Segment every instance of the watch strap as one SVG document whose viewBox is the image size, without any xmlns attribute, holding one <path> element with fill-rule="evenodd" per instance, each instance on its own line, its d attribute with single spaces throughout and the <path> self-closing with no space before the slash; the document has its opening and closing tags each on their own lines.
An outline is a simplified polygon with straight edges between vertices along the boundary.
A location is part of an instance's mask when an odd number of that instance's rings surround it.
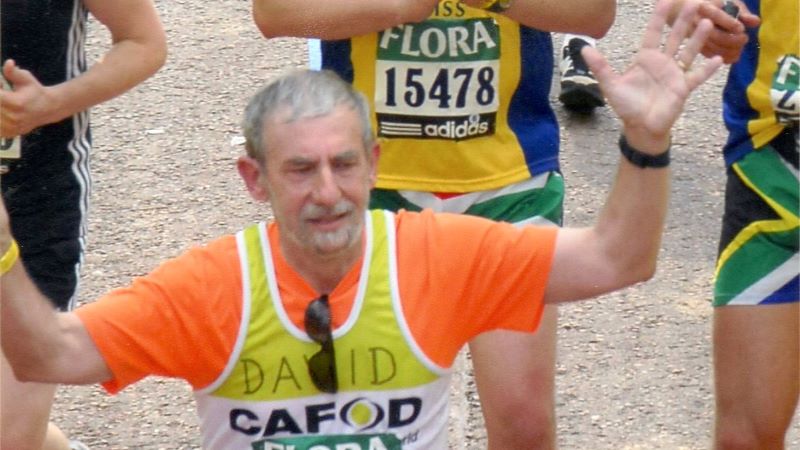
<svg viewBox="0 0 800 450">
<path fill-rule="evenodd" d="M 655 168 L 660 168 L 667 167 L 670 163 L 670 148 L 659 154 L 655 155 L 646 154 L 637 150 L 630 145 L 623 134 L 621 134 L 619 140 L 619 145 L 621 153 L 629 162 L 638 167 L 642 168 L 646 168 L 650 167 Z"/>
</svg>

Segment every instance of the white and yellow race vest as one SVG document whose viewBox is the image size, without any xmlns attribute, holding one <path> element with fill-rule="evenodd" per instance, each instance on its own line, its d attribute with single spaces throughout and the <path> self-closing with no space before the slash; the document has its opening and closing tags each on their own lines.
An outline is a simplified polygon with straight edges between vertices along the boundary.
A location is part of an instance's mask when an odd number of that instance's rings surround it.
<svg viewBox="0 0 800 450">
<path fill-rule="evenodd" d="M 397 290 L 394 216 L 389 212 L 375 211 L 367 213 L 366 227 L 367 243 L 356 298 L 347 321 L 333 332 L 339 388 L 336 394 L 323 394 L 313 384 L 308 373 L 307 360 L 321 348 L 289 320 L 280 298 L 265 225 L 258 224 L 241 231 L 237 236 L 243 279 L 243 315 L 239 336 L 225 371 L 211 386 L 195 392 L 205 449 L 321 450 L 446 449 L 449 371 L 433 363 L 417 346 L 404 319 Z"/>
</svg>

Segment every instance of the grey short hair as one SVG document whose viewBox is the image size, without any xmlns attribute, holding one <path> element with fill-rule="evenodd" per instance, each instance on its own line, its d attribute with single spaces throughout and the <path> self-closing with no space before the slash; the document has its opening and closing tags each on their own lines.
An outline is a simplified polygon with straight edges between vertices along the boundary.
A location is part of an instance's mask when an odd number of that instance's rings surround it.
<svg viewBox="0 0 800 450">
<path fill-rule="evenodd" d="M 371 125 L 369 105 L 365 97 L 332 71 L 326 70 L 317 71 L 305 69 L 300 69 L 289 72 L 272 81 L 251 98 L 245 110 L 243 129 L 247 154 L 264 165 L 267 148 L 265 136 L 268 131 L 264 127 L 268 119 L 279 113 L 287 115 L 287 122 L 324 116 L 331 113 L 337 107 L 343 105 L 349 106 L 357 112 L 362 126 L 362 138 L 366 151 L 370 150 L 375 140 Z"/>
</svg>

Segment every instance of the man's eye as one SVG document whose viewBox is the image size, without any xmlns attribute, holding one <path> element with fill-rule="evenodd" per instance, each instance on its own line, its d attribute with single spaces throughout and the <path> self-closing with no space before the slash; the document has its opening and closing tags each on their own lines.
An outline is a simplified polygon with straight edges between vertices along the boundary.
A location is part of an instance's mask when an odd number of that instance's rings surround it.
<svg viewBox="0 0 800 450">
<path fill-rule="evenodd" d="M 343 161 L 341 162 L 337 162 L 334 167 L 338 170 L 346 170 L 351 168 L 355 166 L 357 164 L 353 161 Z"/>
<path fill-rule="evenodd" d="M 292 173 L 299 174 L 299 175 L 311 173 L 311 171 L 314 169 L 310 166 L 295 166 L 289 171 Z"/>
</svg>

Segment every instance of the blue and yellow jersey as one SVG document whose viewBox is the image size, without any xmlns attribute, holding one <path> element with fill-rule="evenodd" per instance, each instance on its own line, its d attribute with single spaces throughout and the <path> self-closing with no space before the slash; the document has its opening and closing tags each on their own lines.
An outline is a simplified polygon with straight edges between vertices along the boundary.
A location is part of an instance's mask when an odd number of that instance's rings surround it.
<svg viewBox="0 0 800 450">
<path fill-rule="evenodd" d="M 798 26 L 800 22 L 797 0 L 744 0 L 750 10 L 761 17 L 761 25 L 749 31 L 750 39 L 739 61 L 731 66 L 723 97 L 723 117 L 730 134 L 724 149 L 725 161 L 728 167 L 750 152 L 765 145 L 787 126 L 797 126 L 800 113 L 800 94 L 797 89 L 800 78 L 800 45 L 798 41 Z"/>
<path fill-rule="evenodd" d="M 379 188 L 442 192 L 467 192 L 497 188 L 529 178 L 535 174 L 558 169 L 558 125 L 548 100 L 553 70 L 553 50 L 550 34 L 524 27 L 504 16 L 467 7 L 455 0 L 441 1 L 431 17 L 422 23 L 400 25 L 381 32 L 337 41 L 322 41 L 322 68 L 334 70 L 368 97 L 373 111 L 373 123 L 382 147 L 377 184 Z"/>
</svg>

